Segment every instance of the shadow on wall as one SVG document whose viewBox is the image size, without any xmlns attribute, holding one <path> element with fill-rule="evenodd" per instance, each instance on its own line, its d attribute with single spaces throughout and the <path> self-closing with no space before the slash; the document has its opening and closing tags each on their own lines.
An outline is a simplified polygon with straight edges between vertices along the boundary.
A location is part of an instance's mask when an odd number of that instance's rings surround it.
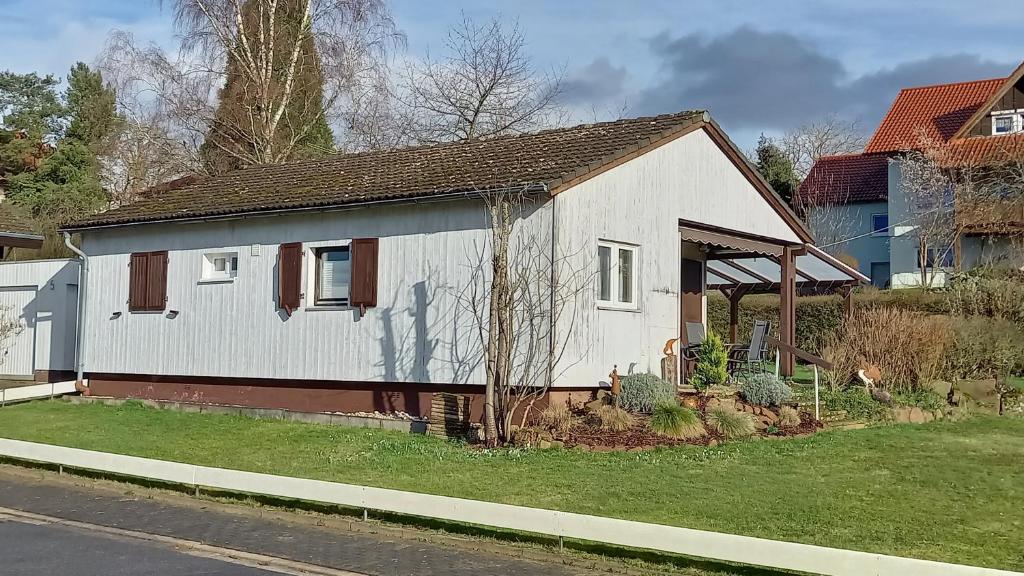
<svg viewBox="0 0 1024 576">
<path fill-rule="evenodd" d="M 75 365 L 75 340 L 77 335 L 78 261 L 65 261 L 53 272 L 54 261 L 23 261 L 4 263 L 0 269 L 0 312 L 21 326 L 20 333 L 9 336 L 0 343 L 0 375 L 33 376 L 36 370 L 54 373 L 73 370 Z M 39 345 L 45 334 L 46 348 L 40 350 Z"/>
</svg>

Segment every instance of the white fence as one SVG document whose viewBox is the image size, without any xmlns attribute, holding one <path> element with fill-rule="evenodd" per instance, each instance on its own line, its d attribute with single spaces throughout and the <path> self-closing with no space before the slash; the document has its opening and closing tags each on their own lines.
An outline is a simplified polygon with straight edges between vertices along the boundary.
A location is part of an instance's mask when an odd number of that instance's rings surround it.
<svg viewBox="0 0 1024 576">
<path fill-rule="evenodd" d="M 0 389 L 0 406 L 10 403 L 50 397 L 76 392 L 75 381 L 65 381 L 67 382 L 49 383 L 15 387 L 4 389 Z"/>
<path fill-rule="evenodd" d="M 995 576 L 1021 573 L 883 555 L 601 517 L 425 494 L 193 465 L 5 439 L 0 439 L 0 456 L 200 487 L 333 504 L 430 518 L 664 552 L 750 565 L 836 576 L 899 575 L 904 576 Z"/>
</svg>

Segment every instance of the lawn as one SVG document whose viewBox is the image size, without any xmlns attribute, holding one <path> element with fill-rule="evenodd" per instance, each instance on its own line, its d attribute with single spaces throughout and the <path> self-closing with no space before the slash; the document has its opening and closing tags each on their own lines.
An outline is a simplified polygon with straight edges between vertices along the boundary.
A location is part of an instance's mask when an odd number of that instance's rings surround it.
<svg viewBox="0 0 1024 576">
<path fill-rule="evenodd" d="M 575 451 L 476 450 L 434 438 L 378 431 L 158 410 L 138 406 L 74 405 L 58 401 L 41 401 L 0 409 L 0 436 L 177 461 L 479 499 L 959 563 L 1024 571 L 1024 419 L 979 416 L 965 421 L 882 427 L 820 434 L 800 439 L 733 443 L 712 448 L 686 447 L 639 453 L 587 453 Z"/>
</svg>

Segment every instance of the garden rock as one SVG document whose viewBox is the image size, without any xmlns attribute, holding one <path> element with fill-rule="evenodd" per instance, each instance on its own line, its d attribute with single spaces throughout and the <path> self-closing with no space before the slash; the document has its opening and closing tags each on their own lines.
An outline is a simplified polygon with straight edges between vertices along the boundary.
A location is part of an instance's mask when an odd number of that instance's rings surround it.
<svg viewBox="0 0 1024 576">
<path fill-rule="evenodd" d="M 957 387 L 962 394 L 975 402 L 981 407 L 991 410 L 993 409 L 998 410 L 999 400 L 999 394 L 996 380 L 983 380 L 969 381 L 965 380 L 957 383 Z"/>
<path fill-rule="evenodd" d="M 953 388 L 953 384 L 949 382 L 940 380 L 935 380 L 926 384 L 925 388 L 934 392 L 944 398 L 948 398 Z"/>
<path fill-rule="evenodd" d="M 688 408 L 695 409 L 699 408 L 699 398 L 694 395 L 686 395 L 682 397 L 682 405 Z M 714 398 L 708 401 L 709 406 L 713 400 L 717 404 L 720 402 Z"/>
<path fill-rule="evenodd" d="M 767 419 L 769 423 L 773 424 L 778 422 L 779 418 L 777 414 L 771 410 L 767 408 L 761 408 L 761 415 Z"/>
<path fill-rule="evenodd" d="M 909 415 L 909 419 L 910 423 L 918 424 L 926 422 L 924 412 L 918 407 L 914 407 L 910 409 Z"/>
</svg>

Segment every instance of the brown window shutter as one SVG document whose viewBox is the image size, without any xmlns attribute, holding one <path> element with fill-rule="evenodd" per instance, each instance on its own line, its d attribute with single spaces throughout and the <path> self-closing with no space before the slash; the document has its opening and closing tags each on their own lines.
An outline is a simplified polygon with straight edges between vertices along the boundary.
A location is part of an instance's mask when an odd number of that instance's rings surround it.
<svg viewBox="0 0 1024 576">
<path fill-rule="evenodd" d="M 350 247 L 351 255 L 351 269 L 352 273 L 350 293 L 350 305 L 360 308 L 361 313 L 365 313 L 365 307 L 375 307 L 377 303 L 378 267 L 378 250 L 379 242 L 377 238 L 362 238 L 352 240 Z"/>
<path fill-rule="evenodd" d="M 278 287 L 278 305 L 290 316 L 292 312 L 300 307 L 301 297 L 302 260 L 303 247 L 301 243 L 288 243 L 279 245 L 278 266 L 279 270 Z"/>
<path fill-rule="evenodd" d="M 130 255 L 129 273 L 130 277 L 129 288 L 129 311 L 146 311 L 147 307 L 148 253 L 134 253 Z"/>
<path fill-rule="evenodd" d="M 152 311 L 161 311 L 165 309 L 167 298 L 167 281 L 168 251 L 149 252 L 148 258 L 147 273 L 148 279 L 146 285 L 146 294 L 147 310 Z"/>
</svg>

